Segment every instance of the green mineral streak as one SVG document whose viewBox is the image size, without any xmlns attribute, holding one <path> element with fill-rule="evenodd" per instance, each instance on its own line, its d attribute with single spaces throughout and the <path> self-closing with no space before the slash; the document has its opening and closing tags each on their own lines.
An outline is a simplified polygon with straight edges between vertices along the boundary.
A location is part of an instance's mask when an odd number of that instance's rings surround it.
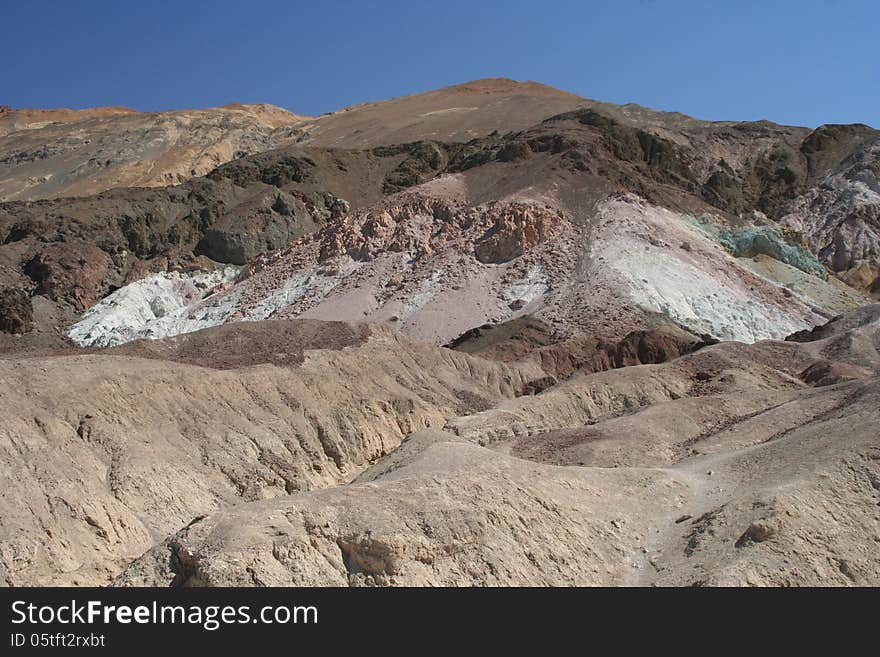
<svg viewBox="0 0 880 657">
<path fill-rule="evenodd" d="M 704 218 L 689 217 L 690 221 L 703 232 L 719 243 L 735 257 L 754 257 L 760 255 L 768 256 L 812 275 L 827 279 L 827 270 L 810 251 L 801 245 L 788 242 L 782 232 L 773 225 L 756 225 L 743 227 L 717 226 L 710 223 Z"/>
</svg>

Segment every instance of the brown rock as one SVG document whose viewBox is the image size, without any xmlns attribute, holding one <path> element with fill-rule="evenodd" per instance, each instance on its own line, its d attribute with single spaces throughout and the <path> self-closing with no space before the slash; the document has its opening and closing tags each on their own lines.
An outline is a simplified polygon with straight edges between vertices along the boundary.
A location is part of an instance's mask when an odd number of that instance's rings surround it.
<svg viewBox="0 0 880 657">
<path fill-rule="evenodd" d="M 86 309 L 95 303 L 106 291 L 106 279 L 112 262 L 109 256 L 92 243 L 81 242 L 77 243 L 57 243 L 46 246 L 25 264 L 24 271 L 37 285 L 37 292 L 57 301 L 66 301 L 79 310 Z"/>
<path fill-rule="evenodd" d="M 0 331 L 15 334 L 21 334 L 30 331 L 33 326 L 33 309 L 29 295 L 24 290 L 12 288 L 2 288 L 0 292 Z"/>
<path fill-rule="evenodd" d="M 484 236 L 475 245 L 474 253 L 479 261 L 485 263 L 499 263 L 506 262 L 522 255 L 527 251 L 547 239 L 554 234 L 561 218 L 560 213 L 516 203 L 503 208 L 494 215 L 494 223 Z"/>
</svg>

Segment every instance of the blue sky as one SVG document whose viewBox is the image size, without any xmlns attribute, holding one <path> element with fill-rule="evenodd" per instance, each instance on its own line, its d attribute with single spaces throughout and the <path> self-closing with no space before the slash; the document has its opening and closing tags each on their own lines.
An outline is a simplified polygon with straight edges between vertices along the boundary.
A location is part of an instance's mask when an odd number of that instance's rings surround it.
<svg viewBox="0 0 880 657">
<path fill-rule="evenodd" d="M 0 103 L 20 107 L 73 107 L 123 105 L 142 110 L 214 106 L 233 101 L 275 103 L 298 113 L 317 114 L 355 103 L 414 93 L 482 77 L 500 76 L 536 80 L 592 98 L 619 103 L 631 102 L 708 119 L 766 119 L 797 125 L 861 122 L 880 127 L 880 55 L 877 30 L 880 25 L 880 1 L 785 0 L 696 2 L 669 0 L 568 1 L 390 0 L 379 2 L 328 0 L 171 1 L 83 0 L 28 2 L 0 0 Z"/>
</svg>

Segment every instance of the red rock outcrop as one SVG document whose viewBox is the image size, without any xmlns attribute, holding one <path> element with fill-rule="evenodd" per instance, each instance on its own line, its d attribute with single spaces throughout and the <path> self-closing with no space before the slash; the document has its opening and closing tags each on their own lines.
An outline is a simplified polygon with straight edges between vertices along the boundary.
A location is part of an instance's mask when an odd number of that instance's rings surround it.
<svg viewBox="0 0 880 657">
<path fill-rule="evenodd" d="M 112 262 L 108 255 L 92 243 L 82 242 L 79 243 L 56 243 L 48 245 L 26 263 L 24 272 L 38 285 L 38 291 L 57 301 L 63 300 L 72 304 L 80 311 L 92 306 L 107 291 L 103 288 Z"/>
<path fill-rule="evenodd" d="M 496 205 L 490 209 L 490 214 L 494 214 L 494 224 L 487 234 L 477 242 L 474 249 L 477 259 L 484 263 L 499 263 L 511 260 L 522 255 L 528 250 L 551 237 L 555 232 L 562 218 L 562 213 L 537 206 L 518 203 L 503 206 Z"/>
</svg>

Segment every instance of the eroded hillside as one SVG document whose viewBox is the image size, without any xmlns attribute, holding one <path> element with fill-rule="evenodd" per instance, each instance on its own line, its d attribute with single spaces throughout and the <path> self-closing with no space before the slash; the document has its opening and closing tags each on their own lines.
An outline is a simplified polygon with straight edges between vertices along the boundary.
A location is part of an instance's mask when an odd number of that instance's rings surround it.
<svg viewBox="0 0 880 657">
<path fill-rule="evenodd" d="M 872 302 L 880 292 L 880 133 L 866 126 L 787 127 L 765 122 L 707 122 L 682 115 L 591 101 L 538 84 L 490 79 L 307 118 L 265 105 L 147 114 L 122 109 L 7 111 L 0 116 L 0 196 L 0 237 L 0 472 L 0 576 L 7 585 L 708 585 L 877 584 L 880 580 L 880 306 Z"/>
<path fill-rule="evenodd" d="M 506 364 L 412 341 L 395 331 L 368 324 L 329 324 L 311 321 L 239 323 L 167 340 L 138 342 L 99 354 L 8 360 L 2 363 L 4 476 L 12 485 L 3 492 L 3 576 L 8 584 L 92 584 L 101 583 L 202 585 L 427 584 L 744 584 L 871 583 L 877 581 L 878 500 L 877 387 L 878 311 L 876 304 L 807 341 L 703 346 L 663 364 L 626 366 L 595 373 L 578 372 L 536 394 L 534 385 L 548 376 L 538 360 L 527 357 Z M 838 370 L 818 381 L 810 374 L 831 362 Z"/>
</svg>

